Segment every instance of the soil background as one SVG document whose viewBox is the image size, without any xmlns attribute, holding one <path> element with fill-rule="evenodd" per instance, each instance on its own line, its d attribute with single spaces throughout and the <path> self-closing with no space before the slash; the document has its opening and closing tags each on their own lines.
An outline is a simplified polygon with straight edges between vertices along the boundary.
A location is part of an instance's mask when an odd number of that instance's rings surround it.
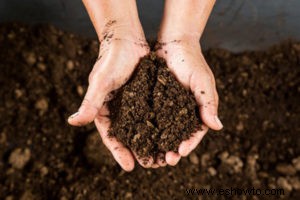
<svg viewBox="0 0 300 200">
<path fill-rule="evenodd" d="M 278 199 L 276 196 L 208 196 L 187 195 L 186 189 L 216 188 L 284 188 L 285 192 L 283 199 L 300 199 L 300 107 L 300 42 L 288 41 L 261 52 L 248 52 L 233 54 L 225 50 L 215 49 L 205 52 L 205 56 L 215 75 L 220 99 L 220 116 L 225 128 L 220 133 L 209 132 L 195 151 L 188 158 L 183 158 L 177 166 L 157 169 L 144 169 L 138 166 L 132 173 L 126 173 L 118 166 L 104 146 L 93 124 L 82 128 L 71 127 L 66 122 L 67 118 L 80 104 L 87 87 L 87 77 L 97 56 L 98 41 L 82 38 L 69 33 L 65 33 L 51 26 L 45 25 L 30 27 L 18 24 L 0 24 L 0 178 L 0 199 L 59 199 L 63 200 L 70 199 Z"/>
</svg>

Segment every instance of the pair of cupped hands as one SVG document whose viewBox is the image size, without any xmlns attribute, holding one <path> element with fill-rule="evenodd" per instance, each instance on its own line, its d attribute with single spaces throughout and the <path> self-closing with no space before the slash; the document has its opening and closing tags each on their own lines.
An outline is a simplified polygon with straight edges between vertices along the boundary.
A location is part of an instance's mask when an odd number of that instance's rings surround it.
<svg viewBox="0 0 300 200">
<path fill-rule="evenodd" d="M 135 153 L 130 150 L 115 138 L 108 136 L 108 131 L 110 126 L 109 111 L 105 103 L 108 99 L 109 94 L 126 83 L 132 74 L 141 58 L 149 54 L 150 49 L 143 34 L 138 35 L 128 34 L 124 37 L 113 32 L 107 33 L 100 39 L 100 47 L 99 56 L 89 76 L 89 86 L 78 112 L 70 116 L 68 120 L 69 124 L 76 126 L 82 126 L 94 122 L 99 132 L 103 142 L 112 154 L 115 159 L 125 171 L 129 171 L 134 170 L 135 158 L 140 165 L 146 168 L 156 168 L 168 165 L 175 166 L 181 158 L 187 156 L 198 145 L 209 128 L 216 130 L 220 130 L 223 126 L 218 117 L 217 111 L 218 107 L 218 96 L 214 76 L 203 56 L 198 39 L 188 38 L 172 38 L 167 41 L 159 41 L 157 50 L 155 52 L 158 56 L 165 59 L 170 70 L 184 87 L 192 91 L 199 106 L 200 115 L 204 124 L 201 131 L 194 133 L 189 139 L 182 142 L 179 147 L 178 152 L 168 152 L 158 155 L 156 159 L 151 157 L 146 159 L 137 157 Z"/>
</svg>

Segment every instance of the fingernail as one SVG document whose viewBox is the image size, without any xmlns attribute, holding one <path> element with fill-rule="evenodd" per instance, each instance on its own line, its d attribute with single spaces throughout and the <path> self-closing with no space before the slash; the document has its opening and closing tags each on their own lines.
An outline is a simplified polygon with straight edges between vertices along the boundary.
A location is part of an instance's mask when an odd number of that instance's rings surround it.
<svg viewBox="0 0 300 200">
<path fill-rule="evenodd" d="M 80 113 L 78 112 L 75 113 L 69 117 L 71 119 L 75 117 Z"/>
<path fill-rule="evenodd" d="M 223 124 L 222 123 L 218 117 L 219 116 L 214 116 L 216 122 L 220 128 L 223 128 Z"/>
</svg>

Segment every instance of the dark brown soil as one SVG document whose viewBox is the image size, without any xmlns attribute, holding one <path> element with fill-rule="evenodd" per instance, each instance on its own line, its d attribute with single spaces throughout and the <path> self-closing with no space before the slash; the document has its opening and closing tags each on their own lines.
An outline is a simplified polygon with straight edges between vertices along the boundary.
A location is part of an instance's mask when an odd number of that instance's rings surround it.
<svg viewBox="0 0 300 200">
<path fill-rule="evenodd" d="M 300 42 L 286 42 L 261 52 L 249 52 L 234 54 L 224 50 L 215 49 L 206 52 L 205 56 L 215 75 L 220 99 L 220 115 L 225 128 L 220 132 L 207 134 L 196 150 L 188 158 L 183 158 L 177 166 L 154 169 L 144 169 L 138 166 L 132 173 L 125 173 L 117 164 L 102 143 L 100 138 L 93 125 L 81 128 L 70 127 L 66 122 L 67 117 L 79 107 L 87 86 L 87 77 L 97 57 L 98 42 L 69 34 L 48 26 L 29 27 L 15 24 L 1 24 L 0 29 L 0 172 L 0 199 L 92 199 L 246 199 L 242 196 L 212 196 L 206 197 L 186 195 L 186 189 L 197 188 L 220 188 L 224 189 L 232 187 L 243 188 L 285 188 L 285 195 L 283 199 L 300 199 L 300 193 L 300 109 L 299 105 L 300 99 Z M 278 199 L 276 196 L 253 196 L 247 195 L 247 199 Z"/>
<path fill-rule="evenodd" d="M 181 141 L 188 139 L 191 135 L 201 128 L 200 125 L 201 120 L 199 114 L 199 110 L 193 95 L 190 91 L 186 90 L 175 78 L 168 69 L 166 63 L 162 58 L 157 58 L 153 53 L 146 57 L 142 58 L 135 72 L 127 84 L 118 91 L 115 98 L 108 104 L 111 112 L 112 125 L 110 131 L 110 135 L 115 137 L 132 150 L 136 152 L 137 156 L 142 157 L 146 157 L 151 156 L 156 157 L 159 152 L 164 153 L 170 151 L 178 152 L 178 147 Z"/>
</svg>

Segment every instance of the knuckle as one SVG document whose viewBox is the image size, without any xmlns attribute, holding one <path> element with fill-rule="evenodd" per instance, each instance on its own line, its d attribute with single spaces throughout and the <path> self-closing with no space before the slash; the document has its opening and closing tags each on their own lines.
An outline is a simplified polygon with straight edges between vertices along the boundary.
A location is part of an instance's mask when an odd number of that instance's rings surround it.
<svg viewBox="0 0 300 200">
<path fill-rule="evenodd" d="M 94 113 L 95 111 L 99 112 L 100 108 L 99 105 L 97 105 L 93 102 L 86 98 L 84 98 L 83 102 L 82 100 L 81 109 L 83 109 L 87 111 L 85 112 L 90 112 Z"/>
<path fill-rule="evenodd" d="M 214 79 L 214 77 L 212 75 L 208 74 L 204 77 L 204 81 L 206 81 L 208 83 L 213 83 Z"/>
<path fill-rule="evenodd" d="M 108 149 L 108 150 L 112 152 L 112 153 L 116 151 L 112 151 L 116 148 L 113 148 L 112 143 L 112 139 L 103 131 L 99 131 L 100 133 L 101 138 L 103 143 Z"/>
<path fill-rule="evenodd" d="M 201 88 L 200 87 L 196 87 L 193 92 L 194 92 L 194 94 L 196 98 L 200 98 L 202 93 L 205 91 Z"/>
<path fill-rule="evenodd" d="M 213 73 L 209 67 L 206 67 L 203 69 L 202 76 L 204 80 L 205 81 L 210 83 L 214 83 L 215 81 L 215 79 Z"/>
<path fill-rule="evenodd" d="M 89 84 L 93 82 L 94 78 L 94 72 L 93 71 L 89 74 L 88 78 L 88 82 Z"/>
<path fill-rule="evenodd" d="M 114 85 L 114 80 L 110 78 L 108 79 L 109 78 L 106 78 L 102 79 L 101 84 L 99 84 L 99 89 L 100 91 L 104 91 L 108 93 L 111 91 Z"/>
<path fill-rule="evenodd" d="M 216 100 L 215 99 L 211 99 L 207 101 L 206 104 L 213 107 L 217 106 Z"/>
<path fill-rule="evenodd" d="M 81 106 L 89 106 L 90 104 L 90 100 L 89 100 L 86 98 L 84 98 L 82 102 Z"/>
<path fill-rule="evenodd" d="M 102 76 L 101 74 L 101 77 L 92 72 L 92 74 L 91 72 L 88 78 L 88 82 L 90 85 L 93 84 L 97 84 L 97 86 L 96 87 L 100 90 L 98 91 L 106 92 L 110 92 L 111 89 L 114 85 L 115 80 L 108 76 Z"/>
</svg>

